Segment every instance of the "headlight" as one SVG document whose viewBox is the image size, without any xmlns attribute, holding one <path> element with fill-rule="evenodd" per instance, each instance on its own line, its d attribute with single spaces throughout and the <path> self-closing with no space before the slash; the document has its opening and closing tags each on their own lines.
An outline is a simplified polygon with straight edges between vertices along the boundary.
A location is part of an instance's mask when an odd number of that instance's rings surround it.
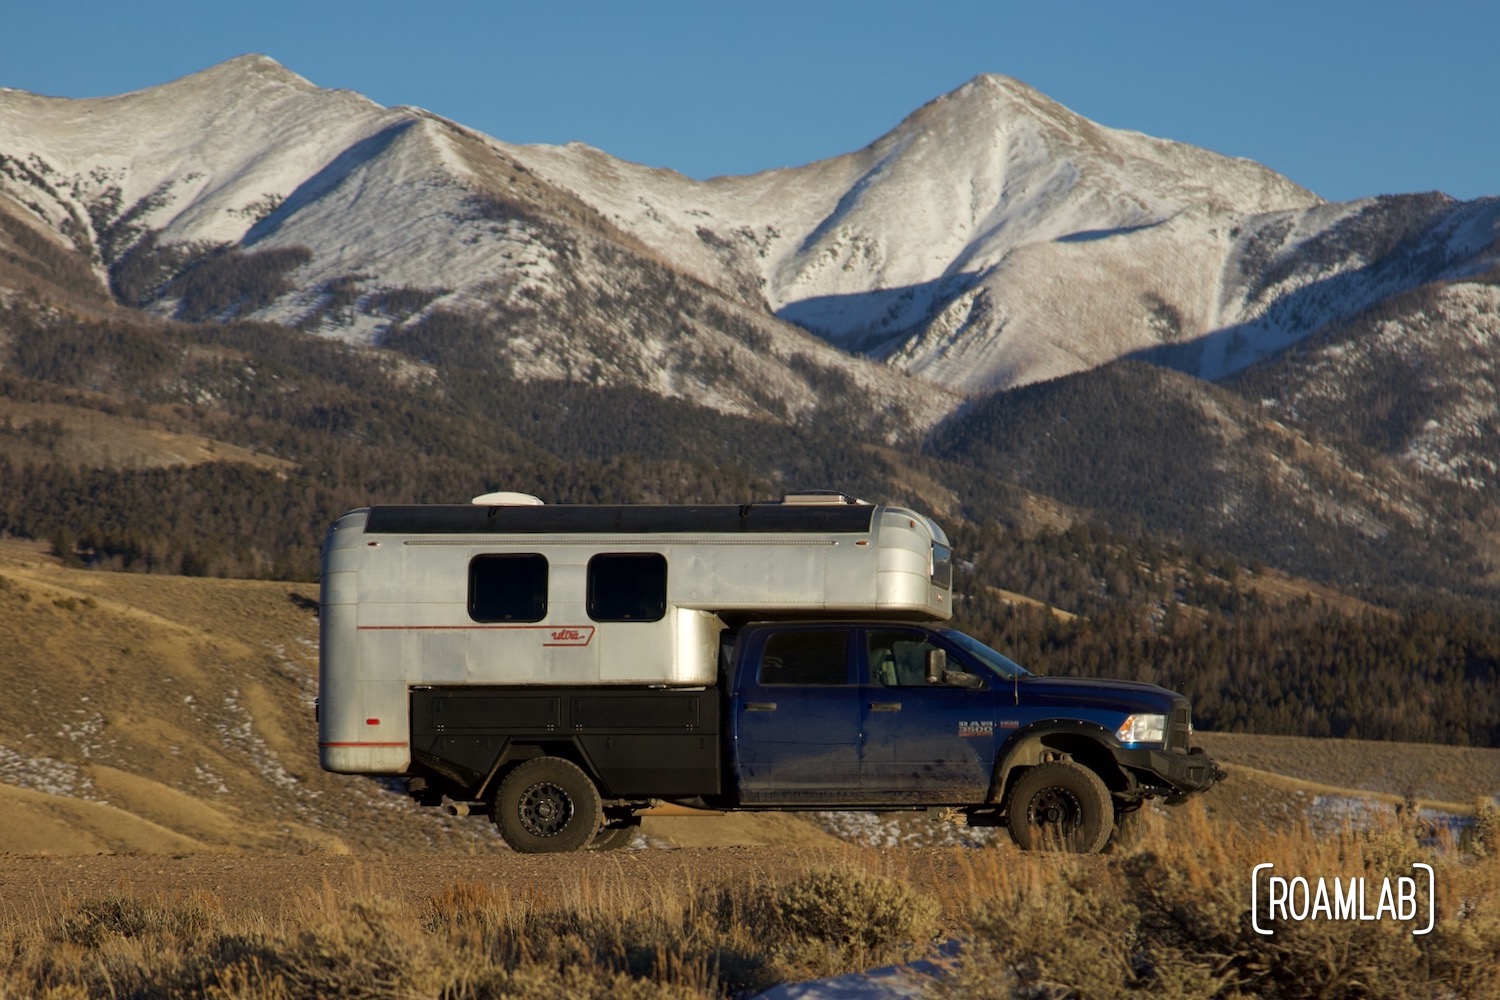
<svg viewBox="0 0 1500 1000">
<path fill-rule="evenodd" d="M 1126 718 L 1114 735 L 1123 743 L 1164 743 L 1166 731 L 1166 716 L 1162 714 L 1135 714 Z"/>
</svg>

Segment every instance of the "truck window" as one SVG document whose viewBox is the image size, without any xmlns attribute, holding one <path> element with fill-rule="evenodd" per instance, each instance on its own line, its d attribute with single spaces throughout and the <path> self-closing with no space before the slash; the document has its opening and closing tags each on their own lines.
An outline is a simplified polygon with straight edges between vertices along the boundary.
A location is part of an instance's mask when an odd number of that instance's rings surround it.
<svg viewBox="0 0 1500 1000">
<path fill-rule="evenodd" d="M 468 607 L 470 617 L 477 622 L 537 622 L 546 616 L 547 608 L 548 562 L 542 554 L 517 553 L 513 554 L 480 554 L 470 561 Z"/>
<path fill-rule="evenodd" d="M 904 631 L 870 630 L 867 645 L 870 683 L 875 685 L 894 686 L 926 686 L 926 653 L 938 646 L 929 639 L 917 633 Z"/>
<path fill-rule="evenodd" d="M 662 620 L 666 611 L 667 566 L 665 557 L 658 553 L 617 553 L 596 555 L 589 560 L 587 571 L 587 613 L 596 622 L 649 622 Z"/>
<path fill-rule="evenodd" d="M 778 632 L 768 637 L 763 651 L 759 674 L 760 684 L 846 685 L 848 677 L 847 664 L 848 634 L 843 631 L 799 631 Z"/>
</svg>

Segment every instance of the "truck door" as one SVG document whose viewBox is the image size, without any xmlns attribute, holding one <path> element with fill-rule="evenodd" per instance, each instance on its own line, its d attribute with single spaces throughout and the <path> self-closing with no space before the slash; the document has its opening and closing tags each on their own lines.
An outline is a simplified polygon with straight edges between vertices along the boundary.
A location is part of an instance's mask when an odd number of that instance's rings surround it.
<svg viewBox="0 0 1500 1000">
<path fill-rule="evenodd" d="M 927 682 L 926 659 L 931 649 L 944 648 L 950 672 L 965 669 L 960 651 L 949 648 L 924 630 L 896 627 L 864 629 L 862 681 L 859 702 L 864 736 L 861 758 L 860 782 L 867 803 L 975 803 L 983 801 L 991 781 L 995 751 L 994 696 L 987 686 L 978 688 Z"/>
<path fill-rule="evenodd" d="M 740 683 L 732 706 L 740 797 L 745 803 L 775 803 L 855 801 L 859 796 L 859 760 L 860 714 L 849 627 L 790 626 L 756 634 L 744 653 L 750 659 L 741 664 Z"/>
</svg>

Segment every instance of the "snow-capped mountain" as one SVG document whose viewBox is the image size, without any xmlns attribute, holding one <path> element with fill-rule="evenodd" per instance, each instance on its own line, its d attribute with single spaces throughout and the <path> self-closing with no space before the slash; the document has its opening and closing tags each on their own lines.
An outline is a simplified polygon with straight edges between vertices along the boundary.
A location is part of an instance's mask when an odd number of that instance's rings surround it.
<svg viewBox="0 0 1500 1000">
<path fill-rule="evenodd" d="M 1475 273 L 1500 257 L 1500 203 L 1492 199 L 1461 205 L 1441 196 L 1329 204 L 1256 163 L 1089 122 L 1015 80 L 986 75 L 925 106 L 865 150 L 805 167 L 698 183 L 675 174 L 621 163 L 585 146 L 511 148 L 512 154 L 703 280 L 729 288 L 759 288 L 767 309 L 842 346 L 872 354 L 908 371 L 965 391 L 1002 389 L 1081 371 L 1127 355 L 1145 355 L 1203 378 L 1216 379 L 1279 351 L 1322 325 L 1422 281 Z"/>
<path fill-rule="evenodd" d="M 1161 312 L 1172 309 L 1180 316 L 1166 333 L 1175 342 L 1216 326 L 1225 310 L 1214 293 L 1235 241 L 1233 229 L 1249 216 L 1314 207 L 1319 199 L 1257 164 L 1093 124 L 1013 79 L 986 75 L 923 107 L 865 150 L 809 166 L 699 184 L 674 174 L 621 164 L 584 147 L 512 149 L 518 158 L 707 281 L 760 288 L 768 309 L 843 346 L 866 351 L 939 382 L 968 390 L 1009 387 L 1094 366 L 1162 341 Z"/>
<path fill-rule="evenodd" d="M 1256 163 L 1092 123 L 1015 80 L 985 75 L 926 105 L 863 150 L 805 166 L 704 182 L 620 161 L 587 146 L 513 146 L 414 108 L 383 108 L 352 92 L 322 90 L 263 56 L 246 56 L 160 87 L 107 99 L 65 100 L 0 90 L 0 194 L 36 225 L 86 256 L 120 301 L 186 319 L 252 315 L 357 342 L 432 342 L 411 332 L 436 314 L 464 316 L 507 370 L 523 377 L 583 377 L 602 384 L 635 384 L 737 413 L 807 413 L 824 392 L 812 371 L 828 372 L 901 422 L 925 428 L 956 406 L 961 394 L 1010 388 L 1138 356 L 1214 380 L 1276 353 L 1321 327 L 1422 283 L 1479 274 L 1500 258 L 1500 201 L 1406 195 L 1332 205 Z"/>
<path fill-rule="evenodd" d="M 0 201 L 10 199 L 11 211 L 91 261 L 98 277 L 124 303 L 188 319 L 254 316 L 358 342 L 429 343 L 422 322 L 438 315 L 480 340 L 496 365 L 519 377 L 584 379 L 600 385 L 636 385 L 731 412 L 790 417 L 829 404 L 830 389 L 860 396 L 878 423 L 895 429 L 928 427 L 957 404 L 956 396 L 835 348 L 736 296 L 695 280 L 578 199 L 535 175 L 501 144 L 414 108 L 384 109 L 352 93 L 319 89 L 265 57 L 250 55 L 167 85 L 113 98 L 71 101 L 0 90 Z"/>
</svg>

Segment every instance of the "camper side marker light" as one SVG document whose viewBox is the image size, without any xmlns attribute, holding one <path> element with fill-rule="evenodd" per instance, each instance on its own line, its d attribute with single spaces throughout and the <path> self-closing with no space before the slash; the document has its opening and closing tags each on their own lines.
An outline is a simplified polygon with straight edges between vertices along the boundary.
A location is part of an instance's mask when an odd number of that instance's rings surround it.
<svg viewBox="0 0 1500 1000">
<path fill-rule="evenodd" d="M 367 725 L 374 726 L 379 725 L 380 721 L 378 718 L 368 718 L 365 720 Z"/>
</svg>

